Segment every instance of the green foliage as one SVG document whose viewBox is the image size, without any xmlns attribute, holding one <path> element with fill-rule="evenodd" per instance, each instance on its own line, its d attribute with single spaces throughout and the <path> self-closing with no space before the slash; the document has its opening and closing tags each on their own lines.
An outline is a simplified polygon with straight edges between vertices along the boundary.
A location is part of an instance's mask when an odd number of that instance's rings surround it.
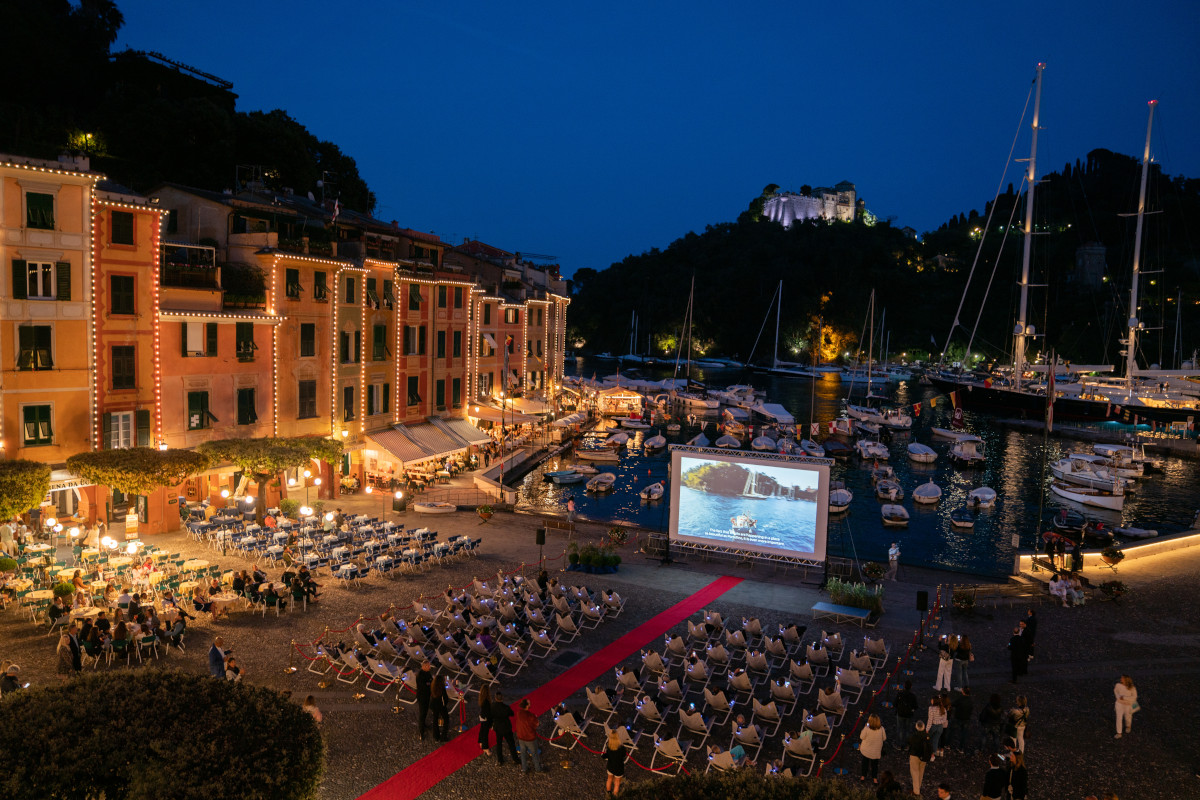
<svg viewBox="0 0 1200 800">
<path fill-rule="evenodd" d="M 342 451 L 342 442 L 320 437 L 293 437 L 287 438 L 235 439 L 216 440 L 202 443 L 195 449 L 212 459 L 214 463 L 228 462 L 251 474 L 258 485 L 259 502 L 254 505 L 258 522 L 262 522 L 264 512 L 263 489 L 265 483 L 285 470 L 306 466 L 311 459 L 319 459 L 329 463 L 336 462 Z"/>
<path fill-rule="evenodd" d="M 0 573 L 14 572 L 18 566 L 18 562 L 14 559 L 9 557 L 0 557 Z"/>
<path fill-rule="evenodd" d="M 0 461 L 0 519 L 7 520 L 15 515 L 23 513 L 37 506 L 49 491 L 51 469 L 48 465 L 24 459 Z"/>
<path fill-rule="evenodd" d="M 87 674 L 67 684 L 14 693 L 0 702 L 0 751 L 6 754 L 5 768 L 0 774 L 0 795 L 11 800 L 43 800 L 47 798 L 122 798 L 126 800 L 208 800 L 215 797 L 236 797 L 240 800 L 315 799 L 324 767 L 323 742 L 312 716 L 274 691 L 176 671 L 148 670 L 130 672 Z M 119 731 L 119 741 L 114 744 L 113 731 Z"/>
<path fill-rule="evenodd" d="M 280 500 L 279 506 L 280 510 L 284 516 L 294 519 L 300 507 L 300 501 L 290 498 L 284 498 Z"/>
<path fill-rule="evenodd" d="M 684 775 L 655 777 L 648 780 L 626 783 L 622 795 L 628 800 L 869 800 L 874 800 L 875 794 L 870 790 L 836 778 L 799 777 L 795 778 L 765 777 L 759 769 L 748 768 L 724 773 L 707 773 L 697 772 Z"/>
<path fill-rule="evenodd" d="M 882 601 L 885 587 L 879 584 L 870 587 L 863 583 L 843 581 L 837 578 L 830 578 L 826 585 L 831 601 L 836 604 L 871 610 L 879 614 L 883 613 Z"/>
<path fill-rule="evenodd" d="M 960 589 L 953 592 L 952 601 L 953 607 L 962 610 L 969 610 L 973 609 L 976 601 L 975 595 L 973 591 Z"/>
<path fill-rule="evenodd" d="M 73 584 L 66 582 L 61 582 L 53 586 L 52 590 L 54 597 L 68 597 L 74 594 L 75 590 L 75 586 Z"/>
<path fill-rule="evenodd" d="M 1110 545 L 1102 549 L 1101 554 L 1102 558 L 1113 563 L 1118 563 L 1125 558 L 1125 553 L 1115 546 Z"/>
<path fill-rule="evenodd" d="M 881 564 L 877 562 L 866 562 L 861 566 L 861 571 L 864 576 L 870 579 L 877 580 L 885 574 L 886 568 Z"/>
<path fill-rule="evenodd" d="M 207 456 L 199 452 L 181 449 L 162 450 L 141 447 L 135 448 L 101 450 L 76 454 L 67 459 L 67 468 L 81 477 L 97 485 L 110 487 L 130 495 L 149 495 L 160 487 L 177 485 L 208 468 L 210 461 Z"/>
</svg>

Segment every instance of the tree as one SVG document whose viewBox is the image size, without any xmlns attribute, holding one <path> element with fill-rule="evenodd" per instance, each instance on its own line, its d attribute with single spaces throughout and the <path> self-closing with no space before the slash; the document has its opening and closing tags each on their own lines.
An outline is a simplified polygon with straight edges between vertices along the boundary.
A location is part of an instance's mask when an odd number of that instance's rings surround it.
<svg viewBox="0 0 1200 800">
<path fill-rule="evenodd" d="M 258 486 L 258 501 L 256 505 L 256 517 L 261 525 L 264 512 L 264 485 L 285 470 L 304 466 L 313 458 L 332 463 L 340 457 L 342 450 L 341 442 L 319 437 L 293 437 L 289 438 L 236 439 L 216 440 L 200 444 L 197 449 L 217 462 L 224 461 L 232 463 L 253 477 Z"/>
<path fill-rule="evenodd" d="M 51 468 L 45 464 L 28 460 L 17 459 L 8 461 L 0 461 L 0 519 L 7 520 L 17 514 L 23 513 L 37 506 L 49 491 Z"/>
<path fill-rule="evenodd" d="M 0 702 L 0 751 L 6 753 L 5 769 L 0 775 L 0 795 L 15 800 L 51 798 L 123 798 L 127 800 L 206 800 L 217 797 L 237 797 L 241 800 L 315 799 L 324 767 L 323 742 L 313 717 L 275 691 L 183 672 L 148 669 L 134 672 L 87 674 L 67 684 L 13 693 Z M 112 731 L 120 730 L 118 741 L 113 741 Z"/>
<path fill-rule="evenodd" d="M 176 486 L 209 466 L 209 458 L 201 453 L 187 450 L 143 448 L 110 449 L 76 454 L 66 460 L 68 469 L 93 484 L 110 487 L 129 495 L 148 495 L 163 486 Z"/>
</svg>

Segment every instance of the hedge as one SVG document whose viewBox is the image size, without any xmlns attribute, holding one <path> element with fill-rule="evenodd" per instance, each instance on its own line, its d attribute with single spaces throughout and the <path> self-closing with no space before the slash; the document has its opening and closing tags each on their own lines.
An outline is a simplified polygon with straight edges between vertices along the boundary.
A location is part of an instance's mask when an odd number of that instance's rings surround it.
<svg viewBox="0 0 1200 800">
<path fill-rule="evenodd" d="M 691 773 L 684 775 L 659 777 L 625 784 L 622 796 L 626 800 L 783 800 L 876 800 L 874 791 L 834 778 L 799 777 L 795 778 L 765 777 L 762 765 L 723 773 Z"/>
<path fill-rule="evenodd" d="M 177 671 L 147 670 L 85 675 L 67 684 L 12 693 L 0 700 L 0 753 L 6 753 L 0 776 L 0 796 L 14 800 L 121 798 L 125 800 L 209 800 L 227 797 L 243 800 L 308 800 L 316 797 L 324 766 L 323 742 L 312 716 L 274 691 Z"/>
</svg>

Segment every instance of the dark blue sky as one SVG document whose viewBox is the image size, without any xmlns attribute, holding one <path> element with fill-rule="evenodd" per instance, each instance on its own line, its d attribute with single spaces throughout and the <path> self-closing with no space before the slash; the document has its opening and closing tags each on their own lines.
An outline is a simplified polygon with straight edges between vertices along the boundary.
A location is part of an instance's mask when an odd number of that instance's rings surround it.
<svg viewBox="0 0 1200 800">
<path fill-rule="evenodd" d="M 1149 98 L 1159 98 L 1154 153 L 1167 172 L 1200 178 L 1200 11 L 1194 2 L 841 3 L 711 2 L 575 3 L 235 2 L 171 3 L 119 0 L 126 22 L 117 45 L 156 51 L 234 82 L 241 110 L 283 108 L 318 136 L 335 142 L 352 157 L 379 199 L 376 215 L 459 242 L 468 235 L 507 249 L 556 255 L 568 274 L 580 267 L 600 268 L 709 224 L 733 220 L 768 182 L 789 189 L 853 181 L 872 212 L 925 232 L 957 212 L 982 207 L 995 190 L 1037 62 L 1046 61 L 1038 173 L 1054 170 L 1100 146 L 1140 157 Z"/>
</svg>

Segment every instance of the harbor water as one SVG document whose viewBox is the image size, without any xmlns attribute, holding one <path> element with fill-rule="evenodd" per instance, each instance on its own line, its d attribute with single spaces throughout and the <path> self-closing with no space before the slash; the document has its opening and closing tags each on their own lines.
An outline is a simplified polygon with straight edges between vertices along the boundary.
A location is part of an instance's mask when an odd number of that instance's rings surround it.
<svg viewBox="0 0 1200 800">
<path fill-rule="evenodd" d="M 832 479 L 843 481 L 855 496 L 848 513 L 830 516 L 827 552 L 832 556 L 884 562 L 891 542 L 901 545 L 902 563 L 996 577 L 1010 573 L 1017 548 L 1034 549 L 1049 522 L 1038 525 L 1039 500 L 1043 500 L 1043 521 L 1065 506 L 1112 527 L 1123 525 L 1172 533 L 1189 528 L 1200 500 L 1195 462 L 1167 457 L 1164 469 L 1138 480 L 1121 513 L 1080 506 L 1050 493 L 1050 464 L 1072 452 L 1092 453 L 1092 443 L 1045 437 L 1041 433 L 1004 428 L 987 414 L 965 412 L 966 430 L 980 436 L 986 444 L 986 463 L 976 468 L 957 467 L 949 461 L 950 442 L 932 438 L 931 427 L 950 427 L 950 402 L 935 389 L 910 381 L 887 384 L 885 393 L 900 407 L 922 403 L 911 432 L 893 432 L 889 460 L 906 495 L 902 503 L 912 516 L 908 528 L 884 528 L 870 476 L 872 464 L 855 457 L 832 466 Z M 584 484 L 558 485 L 543 480 L 543 473 L 575 464 L 572 450 L 552 458 L 527 475 L 518 488 L 518 506 L 565 515 L 567 499 L 574 498 L 579 518 L 630 524 L 664 531 L 669 526 L 671 485 L 662 501 L 645 502 L 638 496 L 642 487 L 659 480 L 668 481 L 669 451 L 646 453 L 641 442 L 659 432 L 672 443 L 684 443 L 700 430 L 685 423 L 683 431 L 673 436 L 657 429 L 632 434 L 619 463 L 597 463 L 598 470 L 618 476 L 613 492 L 599 496 L 584 490 Z M 766 392 L 767 401 L 781 404 L 795 416 L 798 429 L 806 430 L 810 420 L 820 423 L 824 440 L 828 421 L 839 416 L 851 382 L 834 378 L 811 379 L 693 368 L 693 375 L 717 389 L 733 383 L 749 383 Z M 965 505 L 969 491 L 980 486 L 993 487 L 998 496 L 994 509 L 979 511 L 973 530 L 957 530 L 950 525 L 950 512 Z M 928 506 L 912 502 L 912 490 L 931 479 L 943 490 L 939 504 Z M 935 463 L 915 463 L 907 457 L 906 445 L 915 441 L 929 445 L 939 454 Z M 654 380 L 671 376 L 671 369 L 642 368 L 643 378 Z M 595 368 L 606 374 L 614 371 L 611 363 L 597 367 L 580 364 L 579 371 L 590 376 Z M 715 441 L 716 413 L 706 419 L 705 435 Z M 861 402 L 864 387 L 861 380 L 853 386 L 855 401 Z M 612 432 L 595 433 L 591 445 Z M 937 407 L 929 408 L 929 398 L 937 398 Z"/>
</svg>

